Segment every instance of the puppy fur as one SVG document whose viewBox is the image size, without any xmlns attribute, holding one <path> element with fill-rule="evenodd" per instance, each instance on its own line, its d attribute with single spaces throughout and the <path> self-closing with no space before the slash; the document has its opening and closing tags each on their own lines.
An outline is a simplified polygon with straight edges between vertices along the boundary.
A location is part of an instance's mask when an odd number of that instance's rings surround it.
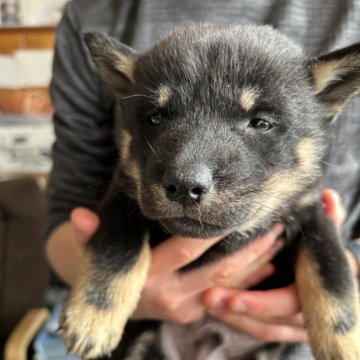
<svg viewBox="0 0 360 360">
<path fill-rule="evenodd" d="M 288 244 L 283 260 L 295 273 L 313 354 L 317 360 L 360 360 L 360 324 L 358 291 L 334 227 L 324 214 L 320 200 L 323 163 L 327 146 L 327 130 L 329 121 L 360 90 L 360 44 L 309 60 L 298 45 L 270 27 L 248 25 L 221 27 L 209 24 L 188 24 L 175 30 L 144 53 L 140 54 L 104 34 L 92 33 L 85 34 L 85 41 L 99 73 L 112 89 L 122 110 L 119 131 L 120 145 L 120 159 L 111 187 L 99 206 L 100 228 L 90 242 L 84 261 L 83 270 L 63 311 L 62 324 L 68 348 L 85 358 L 93 358 L 108 353 L 120 342 L 126 321 L 135 307 L 146 278 L 150 260 L 149 243 L 153 246 L 166 238 L 168 234 L 205 238 L 231 231 L 230 235 L 185 269 L 185 271 L 234 252 L 265 231 L 275 222 L 282 221 L 286 224 Z M 159 342 L 159 323 L 141 322 L 136 336 L 125 336 L 120 345 L 121 358 L 142 359 L 168 358 Z M 125 334 L 132 334 L 134 326 L 130 321 Z"/>
</svg>

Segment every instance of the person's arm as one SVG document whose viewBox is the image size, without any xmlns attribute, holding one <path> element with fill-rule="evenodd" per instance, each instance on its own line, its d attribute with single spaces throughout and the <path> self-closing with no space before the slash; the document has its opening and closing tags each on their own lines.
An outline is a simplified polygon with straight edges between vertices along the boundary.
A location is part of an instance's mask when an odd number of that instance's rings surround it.
<svg viewBox="0 0 360 360">
<path fill-rule="evenodd" d="M 70 222 L 69 220 L 59 225 L 51 234 L 48 240 L 46 250 L 49 261 L 52 267 L 61 278 L 70 286 L 74 284 L 80 266 L 83 248 L 94 232 L 95 232 L 99 225 L 99 220 L 95 213 L 84 208 L 78 208 L 72 213 Z"/>
<path fill-rule="evenodd" d="M 74 238 L 74 233 L 72 225 L 70 221 L 66 221 L 55 228 L 55 229 L 50 235 L 47 240 L 46 247 L 46 252 L 48 260 L 52 268 L 61 279 L 67 284 L 72 285 L 76 277 L 81 258 L 78 249 L 77 243 Z"/>
<path fill-rule="evenodd" d="M 75 207 L 84 206 L 90 209 L 94 209 L 104 189 L 110 181 L 116 156 L 116 152 L 113 136 L 113 97 L 102 83 L 96 74 L 81 37 L 81 27 L 76 15 L 77 10 L 71 1 L 66 7 L 63 18 L 58 28 L 53 67 L 53 75 L 50 90 L 54 111 L 53 117 L 56 140 L 53 149 L 53 166 L 50 176 L 48 190 L 49 203 L 47 252 L 50 263 L 59 275 L 68 283 L 72 283 L 78 268 L 79 259 L 70 222 L 70 213 Z"/>
<path fill-rule="evenodd" d="M 49 209 L 48 230 L 49 234 L 61 223 L 69 220 L 71 210 L 78 206 L 94 209 L 111 178 L 117 153 L 113 133 L 114 122 L 113 118 L 114 104 L 114 98 L 95 72 L 92 62 L 82 39 L 82 26 L 77 17 L 77 9 L 72 1 L 66 7 L 63 18 L 58 28 L 53 67 L 53 75 L 50 87 L 50 92 L 54 110 L 53 120 L 56 139 L 53 149 L 53 166 L 50 176 L 48 190 L 49 200 Z"/>
</svg>

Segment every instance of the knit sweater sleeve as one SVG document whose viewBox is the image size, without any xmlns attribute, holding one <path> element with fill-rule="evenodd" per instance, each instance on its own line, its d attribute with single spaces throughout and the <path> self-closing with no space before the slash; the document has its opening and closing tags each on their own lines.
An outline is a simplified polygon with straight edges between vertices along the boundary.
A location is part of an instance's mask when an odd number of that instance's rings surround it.
<svg viewBox="0 0 360 360">
<path fill-rule="evenodd" d="M 83 206 L 93 210 L 110 180 L 116 157 L 116 149 L 113 134 L 114 122 L 113 118 L 114 108 L 114 99 L 109 91 L 99 78 L 96 73 L 82 38 L 82 26 L 77 18 L 73 3 L 69 2 L 62 20 L 58 28 L 53 67 L 53 76 L 50 87 L 51 98 L 54 108 L 54 114 L 53 118 L 56 141 L 53 147 L 53 166 L 50 176 L 48 189 L 49 203 L 48 234 L 59 224 L 67 220 L 72 209 L 78 206 Z"/>
</svg>

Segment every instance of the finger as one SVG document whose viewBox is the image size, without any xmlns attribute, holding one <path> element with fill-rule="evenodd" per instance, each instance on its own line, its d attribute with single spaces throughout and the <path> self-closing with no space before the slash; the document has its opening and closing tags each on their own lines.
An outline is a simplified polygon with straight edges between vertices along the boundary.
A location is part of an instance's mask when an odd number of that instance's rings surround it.
<svg viewBox="0 0 360 360">
<path fill-rule="evenodd" d="M 211 313 L 212 311 L 223 310 L 227 307 L 227 303 L 230 298 L 238 293 L 239 290 L 232 288 L 213 287 L 205 292 L 202 300 L 204 305 L 207 310 L 207 311 Z"/>
<path fill-rule="evenodd" d="M 322 200 L 324 205 L 325 210 L 327 214 L 332 220 L 337 228 L 340 228 L 343 224 L 346 218 L 346 211 L 342 203 L 341 199 L 339 195 L 335 190 L 331 189 L 325 189 L 322 196 Z"/>
<path fill-rule="evenodd" d="M 166 320 L 174 321 L 180 324 L 187 324 L 204 318 L 206 313 L 205 308 L 201 301 L 201 296 L 194 296 L 189 298 L 180 304 L 176 311 L 174 313 L 173 311 L 169 312 L 169 315 Z"/>
<path fill-rule="evenodd" d="M 226 235 L 222 235 L 208 239 L 202 239 L 186 238 L 175 235 L 171 237 L 157 246 L 152 251 L 152 263 L 150 271 L 150 276 L 155 276 L 172 272 L 177 270 L 192 262 Z"/>
<path fill-rule="evenodd" d="M 260 320 L 264 319 L 263 320 L 270 323 L 277 324 L 292 326 L 295 326 L 305 328 L 305 322 L 304 317 L 302 313 L 298 313 L 298 314 L 291 316 L 281 317 L 261 318 L 257 319 Z"/>
<path fill-rule="evenodd" d="M 238 261 L 244 266 L 241 272 L 237 271 L 235 265 L 233 270 L 227 269 L 221 264 L 219 264 L 220 271 L 219 275 L 214 277 L 215 279 L 217 276 L 217 282 L 212 285 L 220 285 L 224 286 L 233 287 L 247 288 L 246 284 L 246 280 L 253 274 L 260 270 L 263 266 L 269 263 L 275 256 L 285 245 L 285 241 L 282 237 L 281 239 L 277 239 L 271 248 L 247 264 L 243 257 L 240 257 Z M 234 255 L 234 261 L 236 262 L 237 255 Z M 225 264 L 228 260 L 224 260 Z"/>
<path fill-rule="evenodd" d="M 235 289 L 212 288 L 203 297 L 203 302 L 206 309 L 209 313 L 215 312 L 226 311 L 233 311 L 228 304 L 229 300 L 238 294 L 240 292 Z M 297 313 L 294 315 L 277 315 L 273 316 L 265 315 L 261 312 L 253 312 L 253 314 L 243 313 L 246 315 L 259 320 L 271 323 L 275 323 L 285 325 L 300 326 L 304 327 L 305 322 L 302 313 Z M 294 307 L 294 313 L 296 310 Z M 292 312 L 291 310 L 286 312 Z"/>
<path fill-rule="evenodd" d="M 346 249 L 345 252 L 347 258 L 351 269 L 353 273 L 357 278 L 359 275 L 359 265 L 357 260 L 354 254 L 350 251 Z"/>
<path fill-rule="evenodd" d="M 284 242 L 275 241 L 283 230 L 283 226 L 279 224 L 265 235 L 255 240 L 248 246 L 240 250 L 234 254 L 214 263 L 181 275 L 184 290 L 190 294 L 205 290 L 215 286 L 236 286 L 244 281 L 248 276 L 256 271 L 270 261 L 274 256 L 282 247 Z"/>
<path fill-rule="evenodd" d="M 187 299 L 180 303 L 176 309 L 167 311 L 166 315 L 164 318 L 164 320 L 175 322 L 181 324 L 186 324 L 202 319 L 205 315 L 205 309 L 201 301 L 201 296 L 195 296 Z"/>
<path fill-rule="evenodd" d="M 293 284 L 288 287 L 263 291 L 239 291 L 228 300 L 227 305 L 228 309 L 234 312 L 239 312 L 258 317 L 281 317 L 295 315 L 300 311 L 301 307 L 296 286 Z"/>
<path fill-rule="evenodd" d="M 259 284 L 260 283 L 267 278 L 274 274 L 275 270 L 275 266 L 271 263 L 267 263 L 258 270 L 253 273 L 243 281 L 236 287 L 239 289 L 247 289 Z"/>
<path fill-rule="evenodd" d="M 203 300 L 204 304 L 208 310 L 222 308 L 237 313 L 242 313 L 257 317 L 282 317 L 291 316 L 299 313 L 301 308 L 296 287 L 293 285 L 288 286 L 288 287 L 264 291 L 246 291 L 228 288 L 212 288 L 204 294 Z"/>
<path fill-rule="evenodd" d="M 83 246 L 88 242 L 91 237 L 96 231 L 99 226 L 100 222 L 99 217 L 92 211 L 86 208 L 78 207 L 73 210 L 71 214 L 71 219 L 74 229 L 76 239 L 81 246 Z"/>
<path fill-rule="evenodd" d="M 142 296 L 136 310 L 135 311 L 132 316 L 133 319 L 152 319 L 168 321 L 184 324 L 198 320 L 204 317 L 205 313 L 205 309 L 201 301 L 201 297 L 197 296 L 174 301 L 174 299 L 170 299 L 171 294 L 169 294 L 168 300 L 163 301 L 159 301 L 159 299 L 151 296 Z"/>
<path fill-rule="evenodd" d="M 270 342 L 304 342 L 308 340 L 307 332 L 303 327 L 295 326 L 291 326 L 264 322 L 243 314 L 235 314 L 226 310 L 225 312 L 213 313 L 213 316 L 224 322 L 237 330 L 245 333 L 263 341 Z"/>
</svg>

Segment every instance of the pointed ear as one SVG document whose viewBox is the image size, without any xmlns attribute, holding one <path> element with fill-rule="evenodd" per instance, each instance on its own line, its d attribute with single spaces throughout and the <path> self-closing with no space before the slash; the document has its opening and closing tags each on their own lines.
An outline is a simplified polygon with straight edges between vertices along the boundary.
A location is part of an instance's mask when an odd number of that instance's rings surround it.
<svg viewBox="0 0 360 360">
<path fill-rule="evenodd" d="M 88 48 L 99 73 L 105 82 L 106 82 L 118 93 L 123 94 L 128 92 L 131 85 L 135 83 L 134 78 L 135 67 L 137 54 L 134 50 L 103 33 L 95 32 L 89 32 L 84 34 L 84 40 Z"/>
<path fill-rule="evenodd" d="M 350 46 L 330 53 L 311 60 L 309 64 L 313 81 L 315 93 L 320 101 L 328 107 L 328 116 L 332 117 L 338 113 L 347 102 L 353 97 L 360 92 L 360 43 Z"/>
</svg>

